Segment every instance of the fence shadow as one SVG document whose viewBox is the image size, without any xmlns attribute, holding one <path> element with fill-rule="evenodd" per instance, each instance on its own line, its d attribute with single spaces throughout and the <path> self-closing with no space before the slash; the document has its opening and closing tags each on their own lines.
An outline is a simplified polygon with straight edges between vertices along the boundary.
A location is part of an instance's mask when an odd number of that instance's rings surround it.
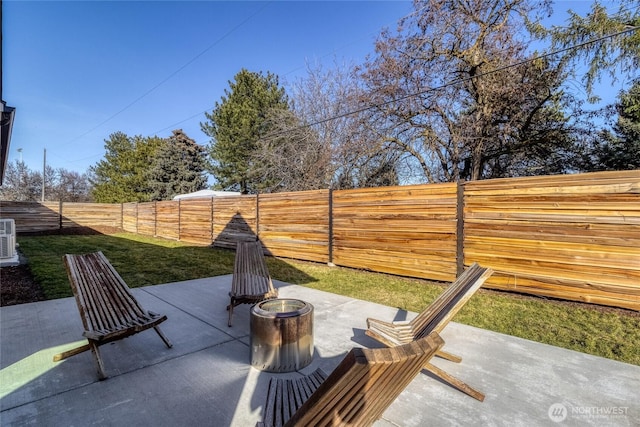
<svg viewBox="0 0 640 427">
<path fill-rule="evenodd" d="M 258 236 L 251 226 L 240 213 L 236 213 L 220 233 L 217 234 L 211 245 L 214 248 L 221 248 L 235 251 L 237 242 L 247 242 L 259 240 Z M 272 278 L 286 283 L 303 284 L 318 281 L 316 279 L 281 259 L 275 257 L 263 243 L 263 249 L 264 253 L 267 257 L 267 265 Z"/>
</svg>

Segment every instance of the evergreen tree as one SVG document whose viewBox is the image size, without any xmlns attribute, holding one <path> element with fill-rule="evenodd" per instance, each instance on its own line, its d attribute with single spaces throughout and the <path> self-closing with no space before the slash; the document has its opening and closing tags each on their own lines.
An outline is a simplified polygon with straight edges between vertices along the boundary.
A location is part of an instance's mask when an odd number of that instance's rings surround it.
<svg viewBox="0 0 640 427">
<path fill-rule="evenodd" d="M 225 91 L 225 95 L 216 104 L 212 113 L 204 113 L 209 122 L 201 123 L 201 130 L 211 138 L 209 153 L 212 160 L 211 171 L 220 187 L 238 190 L 244 193 L 255 191 L 257 184 L 253 175 L 254 170 L 251 160 L 251 156 L 261 135 L 267 134 L 270 130 L 266 123 L 266 117 L 271 109 L 288 109 L 288 100 L 284 90 L 279 85 L 277 76 L 269 73 L 265 76 L 261 73 L 252 72 L 242 69 L 235 77 L 233 82 L 229 82 L 230 88 Z"/>
<path fill-rule="evenodd" d="M 206 188 L 207 178 L 204 173 L 206 165 L 205 149 L 190 138 L 180 129 L 173 131 L 173 135 L 159 148 L 150 172 L 149 181 L 152 200 L 170 200 L 176 195 L 200 190 Z"/>
<path fill-rule="evenodd" d="M 613 132 L 609 131 L 602 132 L 602 140 L 597 143 L 594 149 L 590 170 L 631 170 L 640 168 L 640 78 L 632 86 L 628 91 L 620 94 L 619 101 L 615 106 L 618 116 L 617 122 L 612 127 Z"/>
<path fill-rule="evenodd" d="M 120 131 L 110 135 L 109 139 L 105 140 L 106 158 L 90 168 L 92 174 L 91 183 L 93 185 L 92 194 L 96 202 L 103 203 L 143 202 L 152 200 L 148 182 L 149 169 L 160 145 L 165 141 L 158 137 L 144 137 L 140 136 L 130 137 Z"/>
<path fill-rule="evenodd" d="M 615 11 L 612 6 L 608 9 L 601 0 L 594 0 L 590 12 L 582 16 L 569 9 L 570 18 L 567 26 L 555 26 L 547 29 L 538 24 L 530 26 L 534 33 L 541 37 L 549 37 L 552 43 L 552 49 L 565 49 L 569 47 L 578 46 L 565 51 L 563 61 L 574 65 L 583 61 L 589 66 L 583 77 L 587 93 L 595 100 L 599 98 L 593 94 L 594 83 L 599 81 L 603 74 L 607 74 L 615 81 L 626 77 L 637 78 L 637 71 L 640 66 L 640 31 L 636 30 L 640 23 L 640 11 L 638 0 L 620 0 L 616 3 L 618 7 Z M 621 33 L 615 37 L 602 37 L 617 33 Z M 598 40 L 591 43 L 585 43 L 593 40 Z"/>
</svg>

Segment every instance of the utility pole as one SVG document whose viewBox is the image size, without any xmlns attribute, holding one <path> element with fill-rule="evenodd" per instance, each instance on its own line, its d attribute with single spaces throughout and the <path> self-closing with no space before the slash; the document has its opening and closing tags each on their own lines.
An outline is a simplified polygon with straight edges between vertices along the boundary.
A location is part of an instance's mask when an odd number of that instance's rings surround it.
<svg viewBox="0 0 640 427">
<path fill-rule="evenodd" d="M 44 150 L 43 164 L 42 183 L 42 189 L 41 202 L 43 202 L 44 204 L 45 198 L 45 183 L 46 163 L 46 147 Z"/>
</svg>

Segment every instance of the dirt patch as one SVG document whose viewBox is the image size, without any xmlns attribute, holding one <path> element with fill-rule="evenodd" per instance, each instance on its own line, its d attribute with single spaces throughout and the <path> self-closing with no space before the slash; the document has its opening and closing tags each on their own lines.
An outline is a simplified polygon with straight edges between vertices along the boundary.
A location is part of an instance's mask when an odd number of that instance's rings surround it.
<svg viewBox="0 0 640 427">
<path fill-rule="evenodd" d="M 109 235 L 124 231 L 118 227 L 102 226 L 98 226 L 96 227 L 71 227 L 53 230 L 48 230 L 29 232 L 21 232 L 17 235 L 30 236 L 53 235 L 91 235 L 102 234 Z"/>
<path fill-rule="evenodd" d="M 28 265 L 22 264 L 17 266 L 5 267 L 0 268 L 0 306 L 7 306 L 46 300 L 41 286 L 35 282 Z"/>
<path fill-rule="evenodd" d="M 46 299 L 42 287 L 36 282 L 26 261 L 21 256 L 21 264 L 17 266 L 5 267 L 0 268 L 0 306 L 7 306 L 33 302 L 42 301 Z M 18 235 L 30 236 L 28 235 L 81 235 L 112 234 L 123 231 L 115 227 L 100 227 L 96 228 L 80 227 L 73 227 L 58 230 L 22 233 Z"/>
<path fill-rule="evenodd" d="M 640 311 L 637 311 L 629 309 L 593 304 L 547 297 L 535 295 L 522 294 L 514 292 L 482 288 L 477 292 L 483 293 L 507 296 L 510 298 L 528 300 L 544 301 L 550 304 L 553 304 L 561 306 L 596 310 L 603 313 L 613 313 L 619 316 L 627 316 L 640 318 Z"/>
</svg>

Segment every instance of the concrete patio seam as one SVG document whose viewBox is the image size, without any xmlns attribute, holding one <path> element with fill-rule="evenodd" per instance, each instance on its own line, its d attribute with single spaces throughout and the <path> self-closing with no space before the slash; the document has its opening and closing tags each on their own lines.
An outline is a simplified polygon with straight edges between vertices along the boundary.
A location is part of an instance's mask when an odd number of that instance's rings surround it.
<svg viewBox="0 0 640 427">
<path fill-rule="evenodd" d="M 158 299 L 166 304 L 191 317 L 219 331 L 228 336 L 233 340 L 242 338 L 247 335 L 240 337 L 236 337 L 232 335 L 223 329 L 221 329 L 215 325 L 208 321 L 196 315 L 185 310 L 177 305 L 172 303 L 164 298 L 161 297 L 153 293 L 148 291 L 143 287 L 139 290 L 143 291 L 149 295 L 154 297 Z M 223 342 L 229 342 L 228 340 Z"/>
</svg>

